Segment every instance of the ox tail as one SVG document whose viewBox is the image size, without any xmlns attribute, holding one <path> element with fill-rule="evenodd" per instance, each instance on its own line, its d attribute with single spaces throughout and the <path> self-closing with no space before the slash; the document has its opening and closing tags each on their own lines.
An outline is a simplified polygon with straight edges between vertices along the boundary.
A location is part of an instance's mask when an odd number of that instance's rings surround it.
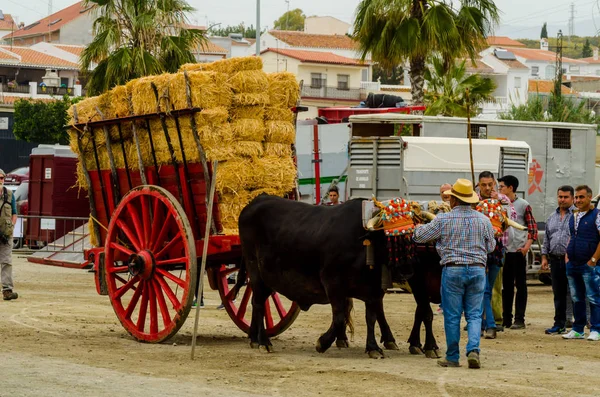
<svg viewBox="0 0 600 397">
<path fill-rule="evenodd" d="M 236 280 L 236 284 L 234 286 L 232 291 L 233 295 L 233 299 L 237 298 L 237 296 L 241 288 L 245 285 L 247 277 L 247 271 L 246 267 L 245 260 L 243 257 L 240 263 L 240 266 Z"/>
<path fill-rule="evenodd" d="M 354 326 L 352 317 L 353 305 L 353 299 L 351 298 L 347 298 L 347 301 L 345 315 L 345 324 L 353 339 L 354 333 Z"/>
</svg>

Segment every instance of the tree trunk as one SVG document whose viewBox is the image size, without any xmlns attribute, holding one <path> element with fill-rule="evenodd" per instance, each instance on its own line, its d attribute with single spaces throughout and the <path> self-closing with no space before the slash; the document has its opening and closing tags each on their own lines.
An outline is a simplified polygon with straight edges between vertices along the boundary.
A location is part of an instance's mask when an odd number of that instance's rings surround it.
<svg viewBox="0 0 600 397">
<path fill-rule="evenodd" d="M 413 104 L 418 105 L 424 104 L 424 82 L 425 60 L 424 56 L 414 56 L 410 61 L 410 69 L 411 91 Z"/>
</svg>

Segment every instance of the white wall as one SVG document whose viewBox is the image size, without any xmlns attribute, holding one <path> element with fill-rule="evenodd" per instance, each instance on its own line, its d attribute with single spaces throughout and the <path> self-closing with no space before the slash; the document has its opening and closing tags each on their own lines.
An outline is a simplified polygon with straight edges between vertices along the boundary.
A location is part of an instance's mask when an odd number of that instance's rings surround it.
<svg viewBox="0 0 600 397">
<path fill-rule="evenodd" d="M 62 44 L 86 45 L 92 42 L 93 38 L 92 31 L 92 27 L 94 19 L 93 12 L 89 12 L 78 17 L 61 27 L 59 43 Z"/>
<path fill-rule="evenodd" d="M 327 16 L 322 17 L 316 16 L 308 17 L 305 19 L 304 32 L 314 34 L 324 34 L 331 35 L 335 34 L 340 35 L 344 35 L 350 31 L 351 26 L 350 24 L 333 17 Z"/>
<path fill-rule="evenodd" d="M 298 69 L 301 61 L 295 59 L 280 55 L 271 51 L 264 53 L 260 55 L 263 61 L 263 70 L 268 73 L 287 71 L 294 74 L 298 77 Z"/>
<path fill-rule="evenodd" d="M 310 51 L 323 52 L 329 52 L 341 56 L 353 59 L 358 59 L 360 58 L 359 54 L 357 50 L 351 49 L 322 48 L 310 47 L 293 47 L 276 38 L 268 33 L 264 33 L 266 34 L 261 35 L 261 52 L 267 48 L 293 49 Z M 370 55 L 365 59 L 370 61 Z"/>
<path fill-rule="evenodd" d="M 61 49 L 57 47 L 50 43 L 45 42 L 41 42 L 31 46 L 31 48 L 49 55 L 71 62 L 78 64 L 79 62 L 79 57 L 72 53 Z"/>
</svg>

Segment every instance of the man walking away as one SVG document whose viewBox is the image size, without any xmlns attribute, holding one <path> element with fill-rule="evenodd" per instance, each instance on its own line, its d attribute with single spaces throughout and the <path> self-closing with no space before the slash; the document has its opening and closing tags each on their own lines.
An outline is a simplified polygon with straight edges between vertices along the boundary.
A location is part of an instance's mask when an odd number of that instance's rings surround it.
<svg viewBox="0 0 600 397">
<path fill-rule="evenodd" d="M 515 176 L 507 175 L 499 179 L 500 192 L 508 196 L 514 206 L 517 216 L 516 222 L 527 227 L 527 231 L 510 228 L 510 234 L 503 273 L 503 316 L 504 326 L 514 330 L 525 328 L 525 316 L 527 301 L 526 268 L 526 256 L 533 242 L 537 238 L 538 228 L 531 207 L 527 201 L 515 195 L 520 183 Z M 514 299 L 515 307 L 514 325 L 512 322 L 513 316 L 512 312 Z M 516 285 L 516 298 L 514 291 Z"/>
<path fill-rule="evenodd" d="M 575 318 L 572 330 L 562 337 L 566 339 L 581 339 L 585 338 L 584 329 L 586 322 L 586 316 L 585 299 L 587 295 L 590 306 L 590 327 L 591 331 L 588 340 L 595 341 L 600 341 L 600 273 L 597 267 L 597 263 L 600 258 L 600 221 L 599 210 L 591 207 L 592 190 L 586 184 L 575 188 L 575 203 L 579 211 L 569 220 L 570 238 L 567 248 L 566 271 L 573 299 L 574 311 Z"/>
<path fill-rule="evenodd" d="M 18 298 L 18 294 L 13 291 L 12 262 L 12 246 L 14 226 L 17 220 L 17 212 L 15 199 L 12 191 L 3 186 L 4 180 L 6 175 L 4 171 L 0 168 L 0 277 L 2 285 L 3 300 L 12 300 Z"/>
<path fill-rule="evenodd" d="M 451 212 L 439 214 L 430 224 L 417 226 L 413 237 L 416 242 L 421 243 L 437 240 L 436 247 L 441 259 L 442 271 L 442 302 L 444 310 L 444 323 L 447 347 L 446 358 L 438 360 L 438 365 L 445 367 L 459 367 L 460 352 L 459 348 L 461 315 L 464 311 L 468 327 L 468 340 L 466 349 L 469 368 L 480 368 L 479 348 L 481 333 L 481 308 L 486 281 L 485 265 L 488 253 L 492 252 L 495 247 L 494 233 L 490 220 L 482 214 L 472 209 L 470 205 L 479 202 L 478 195 L 474 192 L 471 181 L 459 178 L 450 190 L 444 192 L 451 196 Z"/>
<path fill-rule="evenodd" d="M 567 309 L 567 304 L 570 297 L 568 293 L 569 289 L 566 271 L 565 257 L 567 246 L 569 239 L 569 223 L 575 208 L 573 205 L 574 193 L 574 189 L 570 186 L 566 185 L 560 187 L 557 192 L 558 200 L 558 209 L 546 220 L 545 236 L 541 250 L 542 258 L 542 269 L 547 271 L 550 266 L 555 313 L 553 326 L 545 330 L 545 333 L 550 335 L 566 333 Z"/>
</svg>

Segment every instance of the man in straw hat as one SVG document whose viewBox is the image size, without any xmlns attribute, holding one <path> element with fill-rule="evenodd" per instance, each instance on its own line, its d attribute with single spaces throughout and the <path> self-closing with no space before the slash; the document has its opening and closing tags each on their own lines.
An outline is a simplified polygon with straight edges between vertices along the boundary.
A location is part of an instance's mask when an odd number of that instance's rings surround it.
<svg viewBox="0 0 600 397">
<path fill-rule="evenodd" d="M 459 367 L 460 319 L 464 311 L 468 327 L 468 340 L 466 348 L 469 368 L 480 368 L 479 347 L 481 332 L 481 309 L 486 282 L 485 266 L 488 254 L 494 250 L 496 243 L 491 222 L 486 216 L 472 209 L 471 204 L 479 203 L 479 197 L 474 191 L 471 181 L 464 179 L 458 179 L 451 189 L 444 193 L 451 196 L 450 200 L 451 212 L 439 214 L 430 224 L 416 226 L 413 238 L 416 242 L 421 243 L 436 240 L 436 248 L 441 258 L 442 272 L 442 303 L 444 310 L 444 324 L 446 336 L 447 349 L 445 358 L 438 360 L 438 365 L 445 367 Z"/>
<path fill-rule="evenodd" d="M 12 243 L 14 226 L 17 220 L 17 212 L 15 198 L 12 191 L 3 186 L 4 180 L 7 174 L 0 168 L 0 275 L 2 286 L 3 299 L 6 300 L 18 299 L 18 294 L 13 291 L 12 268 Z"/>
</svg>

